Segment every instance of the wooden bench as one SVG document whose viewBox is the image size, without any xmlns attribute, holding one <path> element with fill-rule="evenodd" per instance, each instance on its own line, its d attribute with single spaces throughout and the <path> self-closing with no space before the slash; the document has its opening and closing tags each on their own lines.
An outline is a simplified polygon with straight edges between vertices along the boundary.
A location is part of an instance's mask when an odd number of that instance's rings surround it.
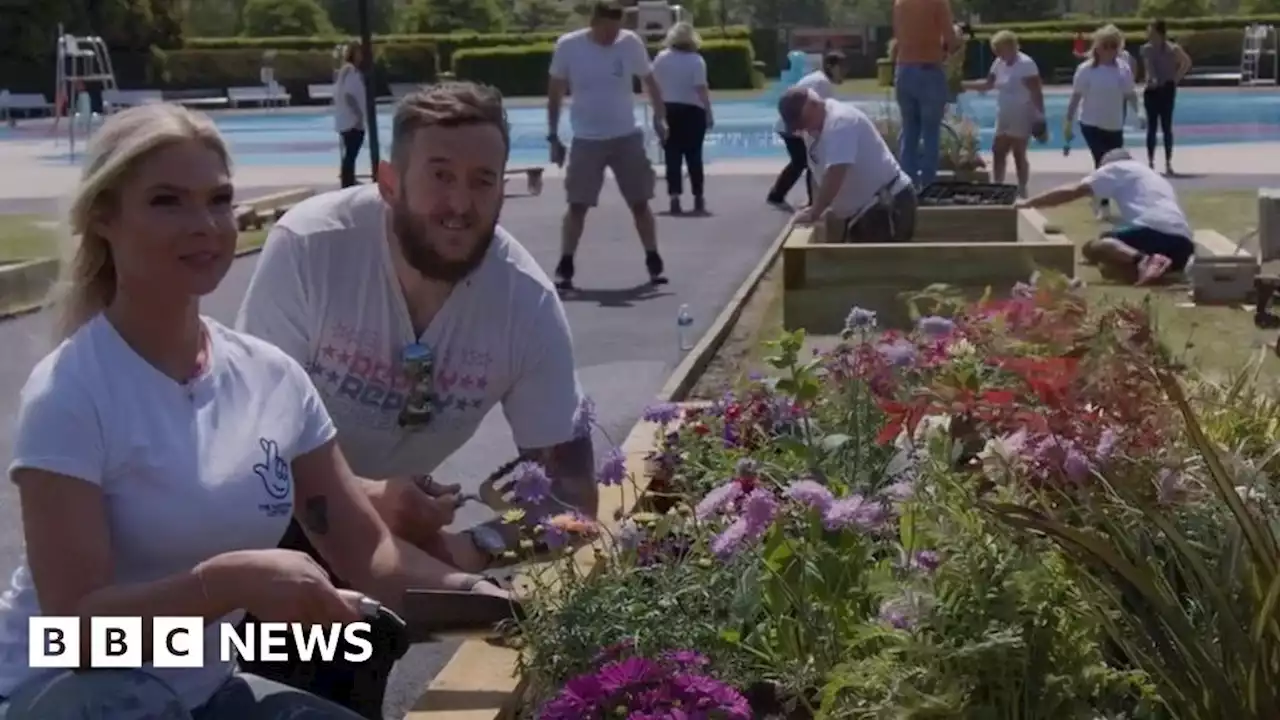
<svg viewBox="0 0 1280 720">
<path fill-rule="evenodd" d="M 1255 256 L 1240 244 L 1213 230 L 1199 230 L 1194 233 L 1195 255 L 1189 272 L 1195 304 L 1228 305 L 1245 303 L 1254 290 L 1255 281 L 1261 270 Z"/>
<path fill-rule="evenodd" d="M 514 176 L 524 175 L 526 179 L 526 184 L 527 190 L 530 195 L 536 196 L 541 194 L 543 187 L 543 179 L 545 168 L 541 166 L 523 166 L 519 167 L 508 167 L 505 175 Z"/>
</svg>

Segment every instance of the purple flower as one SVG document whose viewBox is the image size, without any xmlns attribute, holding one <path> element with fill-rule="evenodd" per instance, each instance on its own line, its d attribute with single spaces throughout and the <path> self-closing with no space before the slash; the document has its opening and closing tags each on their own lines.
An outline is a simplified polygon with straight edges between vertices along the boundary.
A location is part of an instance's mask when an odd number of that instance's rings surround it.
<svg viewBox="0 0 1280 720">
<path fill-rule="evenodd" d="M 913 606 L 905 596 L 886 600 L 880 605 L 879 616 L 880 620 L 891 627 L 901 630 L 909 629 L 915 623 L 915 614 Z"/>
<path fill-rule="evenodd" d="M 845 323 L 845 329 L 849 331 L 860 331 L 871 330 L 875 328 L 877 324 L 877 314 L 876 312 L 855 306 L 851 309 L 846 318 Z"/>
<path fill-rule="evenodd" d="M 909 500 L 915 495 L 915 487 L 910 481 L 902 480 L 893 483 L 884 489 L 885 497 L 891 501 L 901 502 Z"/>
<path fill-rule="evenodd" d="M 931 572 L 937 569 L 940 564 L 940 558 L 936 552 L 928 550 L 923 550 L 912 553 L 907 563 L 907 567 L 913 569 L 919 569 L 927 572 Z"/>
<path fill-rule="evenodd" d="M 663 656 L 663 660 L 670 663 L 683 670 L 690 670 L 707 666 L 711 663 L 706 657 L 701 654 L 691 650 L 675 650 L 667 652 Z"/>
<path fill-rule="evenodd" d="M 887 517 L 888 513 L 881 503 L 868 500 L 859 494 L 835 500 L 824 513 L 824 523 L 827 529 L 834 531 L 851 528 L 866 530 L 873 530 L 879 528 Z"/>
<path fill-rule="evenodd" d="M 1066 452 L 1063 462 L 1063 470 L 1069 481 L 1073 483 L 1081 483 L 1087 479 L 1091 470 L 1091 466 L 1086 456 L 1075 447 L 1071 447 Z"/>
<path fill-rule="evenodd" d="M 917 354 L 915 344 L 900 338 L 888 343 L 883 343 L 877 346 L 877 351 L 891 366 L 900 368 L 911 366 L 915 361 Z"/>
<path fill-rule="evenodd" d="M 512 476 L 514 493 L 517 499 L 526 504 L 536 504 L 547 500 L 550 495 L 552 487 L 552 482 L 542 466 L 535 462 L 527 461 L 519 464 L 513 471 Z"/>
<path fill-rule="evenodd" d="M 717 557 L 724 558 L 732 557 L 748 543 L 750 526 L 745 518 L 738 518 L 720 533 L 713 538 L 710 543 L 710 548 Z"/>
<path fill-rule="evenodd" d="M 597 475 L 600 484 L 606 486 L 621 486 L 627 477 L 626 458 L 620 448 L 614 447 L 608 452 L 599 469 Z"/>
<path fill-rule="evenodd" d="M 1114 452 L 1118 439 L 1117 433 L 1112 428 L 1106 428 L 1101 434 L 1096 449 L 1096 456 L 1099 461 L 1104 462 L 1108 460 Z"/>
<path fill-rule="evenodd" d="M 750 535 L 757 537 L 764 534 L 773 523 L 779 511 L 779 504 L 773 493 L 767 490 L 759 488 L 750 493 L 742 504 L 742 518 L 748 521 Z"/>
<path fill-rule="evenodd" d="M 540 532 L 541 539 L 547 547 L 554 550 L 564 547 L 569 543 L 569 534 L 561 527 L 551 522 L 549 518 L 545 518 L 539 522 L 537 526 Z"/>
<path fill-rule="evenodd" d="M 813 510 L 825 512 L 835 499 L 829 489 L 814 480 L 805 479 L 797 481 L 787 488 L 784 494 L 788 498 Z"/>
<path fill-rule="evenodd" d="M 582 438 L 589 437 L 596 422 L 596 407 L 594 402 L 589 396 L 583 395 L 579 403 L 574 419 L 574 427 L 573 431 L 575 438 Z"/>
<path fill-rule="evenodd" d="M 919 322 L 919 330 L 926 336 L 932 339 L 939 339 L 947 337 L 955 330 L 955 326 L 953 322 L 946 318 L 935 316 L 923 317 Z"/>
<path fill-rule="evenodd" d="M 680 410 L 679 406 L 672 403 L 659 403 L 646 408 L 642 416 L 644 421 L 665 426 L 670 424 L 679 419 L 680 414 Z"/>
<path fill-rule="evenodd" d="M 556 697 L 538 712 L 540 720 L 584 720 L 590 718 L 617 717 L 632 720 L 749 720 L 752 716 L 749 703 L 737 690 L 705 673 L 707 661 L 696 653 L 680 650 L 665 654 L 660 662 L 636 657 L 607 661 L 593 673 L 572 678 Z"/>
<path fill-rule="evenodd" d="M 709 492 L 698 504 L 695 508 L 695 517 L 699 520 L 705 520 L 711 516 L 727 511 L 743 494 L 743 488 L 736 480 L 732 480 Z"/>
</svg>

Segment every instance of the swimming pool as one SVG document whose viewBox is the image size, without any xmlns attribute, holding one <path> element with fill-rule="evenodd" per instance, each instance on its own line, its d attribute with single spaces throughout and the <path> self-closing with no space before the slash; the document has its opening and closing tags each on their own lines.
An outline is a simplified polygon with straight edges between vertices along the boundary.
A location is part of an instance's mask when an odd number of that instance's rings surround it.
<svg viewBox="0 0 1280 720">
<path fill-rule="evenodd" d="M 337 138 L 329 111 L 317 108 L 314 112 L 304 110 L 266 111 L 258 113 L 216 113 L 216 122 L 231 145 L 237 165 L 333 166 L 337 161 Z M 1203 145 L 1280 140 L 1280 92 L 1182 89 L 1179 94 L 1175 114 L 1175 132 L 1179 145 Z M 773 129 L 776 114 L 770 99 L 720 101 L 715 106 L 716 125 L 707 138 L 706 155 L 709 161 L 779 157 L 781 144 Z M 544 164 L 547 158 L 545 108 L 537 106 L 509 109 L 512 135 L 511 164 Z M 984 148 L 989 148 L 995 124 L 995 96 L 966 93 L 960 100 L 961 113 L 980 126 Z M 1050 130 L 1055 136 L 1048 147 L 1061 147 L 1060 130 L 1068 99 L 1067 94 L 1050 94 L 1045 98 Z M 390 141 L 390 109 L 383 107 L 379 115 L 379 133 L 384 158 Z M 884 100 L 856 101 L 870 114 L 884 113 L 890 107 Z M 1143 133 L 1130 127 L 1126 134 L 1131 147 L 1144 144 Z M 66 155 L 47 158 L 52 162 L 67 162 Z"/>
</svg>

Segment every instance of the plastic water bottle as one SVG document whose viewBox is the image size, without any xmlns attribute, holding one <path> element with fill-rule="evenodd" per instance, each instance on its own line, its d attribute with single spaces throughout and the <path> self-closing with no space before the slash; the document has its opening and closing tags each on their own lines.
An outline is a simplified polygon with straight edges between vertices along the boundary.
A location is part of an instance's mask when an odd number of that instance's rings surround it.
<svg viewBox="0 0 1280 720">
<path fill-rule="evenodd" d="M 687 304 L 680 305 L 677 317 L 677 328 L 679 351 L 684 352 L 691 350 L 693 346 L 691 334 L 692 334 L 693 317 Z"/>
</svg>

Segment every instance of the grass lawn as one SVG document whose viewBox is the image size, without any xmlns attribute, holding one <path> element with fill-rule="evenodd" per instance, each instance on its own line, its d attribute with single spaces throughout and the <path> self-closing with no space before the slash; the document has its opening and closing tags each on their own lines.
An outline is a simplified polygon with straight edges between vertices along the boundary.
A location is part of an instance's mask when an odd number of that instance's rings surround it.
<svg viewBox="0 0 1280 720">
<path fill-rule="evenodd" d="M 32 215 L 0 215 L 0 264 L 57 256 L 59 249 L 59 238 L 61 230 L 56 223 L 44 217 Z M 266 229 L 241 233 L 238 244 L 240 250 L 259 247 L 265 239 Z"/>
<path fill-rule="evenodd" d="M 1198 368 L 1214 376 L 1224 377 L 1263 355 L 1262 373 L 1280 378 L 1280 359 L 1272 352 L 1278 332 L 1255 329 L 1250 309 L 1191 306 L 1187 285 L 1181 284 L 1149 290 L 1105 284 L 1093 267 L 1080 267 L 1077 274 L 1087 282 L 1092 303 L 1139 302 L 1149 297 L 1159 329 L 1170 349 Z M 782 295 L 780 261 L 764 278 L 737 325 L 694 391 L 696 397 L 711 398 L 743 385 L 751 375 L 768 371 L 763 359 L 771 352 L 762 344 L 782 334 Z M 1256 226 L 1256 190 L 1182 193 L 1181 200 L 1193 226 L 1215 230 L 1232 239 L 1238 239 Z M 1079 244 L 1100 231 L 1087 202 L 1047 212 L 1049 219 Z M 816 337 L 811 344 L 816 347 L 830 346 L 828 339 Z M 1275 269 L 1267 268 L 1270 273 L 1280 272 L 1280 261 Z"/>
</svg>

